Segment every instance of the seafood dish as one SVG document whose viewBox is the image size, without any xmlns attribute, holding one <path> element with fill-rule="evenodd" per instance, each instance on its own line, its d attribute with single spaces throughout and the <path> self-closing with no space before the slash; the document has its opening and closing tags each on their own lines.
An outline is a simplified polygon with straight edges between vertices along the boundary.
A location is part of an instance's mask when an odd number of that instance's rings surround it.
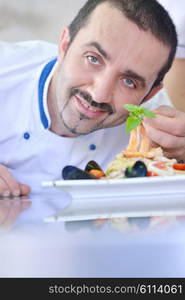
<svg viewBox="0 0 185 300">
<path fill-rule="evenodd" d="M 133 177 L 156 176 L 163 176 L 179 174 L 185 174 L 185 163 L 178 163 L 176 159 L 170 159 L 164 156 L 163 151 L 161 147 L 151 147 L 151 142 L 146 133 L 144 126 L 141 124 L 136 128 L 132 130 L 130 136 L 130 140 L 127 148 L 122 152 L 116 156 L 115 160 L 108 165 L 106 172 L 106 177 L 111 178 L 122 178 L 123 176 L 128 177 Z"/>
<path fill-rule="evenodd" d="M 115 179 L 128 178 L 141 177 L 164 176 L 169 176 L 179 174 L 185 174 L 185 162 L 179 162 L 175 159 L 170 159 L 164 156 L 163 149 L 160 147 L 152 147 L 151 142 L 147 135 L 144 127 L 142 123 L 139 126 L 131 131 L 129 143 L 126 149 L 124 150 L 115 157 L 115 160 L 110 163 L 105 171 L 103 171 L 96 161 L 89 161 L 84 170 L 82 170 L 74 166 L 66 166 L 62 171 L 62 176 L 64 180 L 79 179 Z"/>
</svg>

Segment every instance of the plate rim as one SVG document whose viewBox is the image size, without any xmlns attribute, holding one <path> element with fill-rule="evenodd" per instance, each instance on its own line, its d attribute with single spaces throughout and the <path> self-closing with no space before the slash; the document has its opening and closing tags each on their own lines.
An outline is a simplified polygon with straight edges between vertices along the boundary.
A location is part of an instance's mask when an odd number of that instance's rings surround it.
<svg viewBox="0 0 185 300">
<path fill-rule="evenodd" d="M 178 182 L 184 180 L 185 180 L 185 173 L 181 175 L 160 176 L 146 177 L 129 178 L 117 179 L 104 179 L 100 180 L 96 179 L 92 179 L 82 180 L 83 179 L 77 180 L 62 180 L 42 181 L 41 183 L 42 187 L 50 187 L 55 186 L 53 187 L 66 186 L 84 186 L 105 185 L 119 185 L 142 183 L 148 184 L 163 182 Z"/>
</svg>

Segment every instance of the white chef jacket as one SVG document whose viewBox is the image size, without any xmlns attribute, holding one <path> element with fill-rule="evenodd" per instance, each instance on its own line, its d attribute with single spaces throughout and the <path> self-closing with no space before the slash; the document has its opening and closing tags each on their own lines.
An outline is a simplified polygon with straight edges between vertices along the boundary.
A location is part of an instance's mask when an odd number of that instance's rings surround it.
<svg viewBox="0 0 185 300">
<path fill-rule="evenodd" d="M 178 1 L 170 0 L 158 0 L 160 3 L 161 4 L 163 5 L 170 15 L 176 27 L 177 32 L 178 36 L 178 45 L 176 54 L 176 58 L 185 58 L 185 0 L 176 0 Z"/>
<path fill-rule="evenodd" d="M 11 43 L 0 42 L 0 149 L 0 163 L 6 166 L 18 181 L 29 185 L 34 193 L 42 191 L 41 182 L 49 180 L 57 180 L 61 179 L 61 172 L 64 166 L 69 165 L 73 165 L 83 169 L 88 161 L 94 160 L 105 169 L 108 163 L 114 159 L 115 155 L 125 148 L 128 142 L 129 136 L 125 133 L 124 124 L 113 128 L 99 130 L 90 134 L 74 138 L 62 137 L 55 134 L 49 130 L 50 122 L 46 98 L 49 83 L 56 65 L 57 50 L 57 46 L 43 41 L 28 41 L 30 42 Z M 154 108 L 160 104 L 169 103 L 164 93 L 160 93 L 157 97 L 147 103 L 147 107 Z"/>
</svg>

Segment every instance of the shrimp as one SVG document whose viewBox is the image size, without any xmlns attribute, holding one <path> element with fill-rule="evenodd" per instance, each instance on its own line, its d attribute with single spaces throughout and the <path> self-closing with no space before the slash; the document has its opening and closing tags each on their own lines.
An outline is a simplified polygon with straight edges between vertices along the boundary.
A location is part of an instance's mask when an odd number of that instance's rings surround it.
<svg viewBox="0 0 185 300">
<path fill-rule="evenodd" d="M 127 158 L 135 157 L 139 157 L 152 159 L 156 157 L 163 156 L 163 152 L 161 147 L 152 148 L 151 146 L 151 142 L 149 138 L 146 133 L 146 131 L 142 123 L 138 126 L 138 127 L 132 130 L 131 133 L 129 142 L 128 146 L 124 152 L 123 150 L 123 156 Z"/>
</svg>

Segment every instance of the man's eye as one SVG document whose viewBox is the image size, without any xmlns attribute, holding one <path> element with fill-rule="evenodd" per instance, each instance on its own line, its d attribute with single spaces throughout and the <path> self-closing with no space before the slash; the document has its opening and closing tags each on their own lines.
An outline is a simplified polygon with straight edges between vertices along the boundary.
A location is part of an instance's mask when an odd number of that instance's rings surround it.
<svg viewBox="0 0 185 300">
<path fill-rule="evenodd" d="M 130 79 L 124 79 L 123 81 L 126 86 L 130 88 L 135 88 L 135 83 Z"/>
<path fill-rule="evenodd" d="M 87 57 L 88 61 L 92 64 L 99 64 L 99 63 L 98 59 L 94 56 L 88 55 Z"/>
</svg>

